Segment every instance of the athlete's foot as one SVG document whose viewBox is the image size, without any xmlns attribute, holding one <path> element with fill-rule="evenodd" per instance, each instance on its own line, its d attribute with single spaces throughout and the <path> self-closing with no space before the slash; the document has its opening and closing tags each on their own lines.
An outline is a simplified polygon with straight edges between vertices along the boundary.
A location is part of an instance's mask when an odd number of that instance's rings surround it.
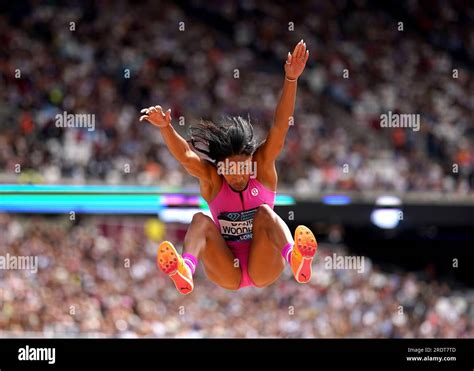
<svg viewBox="0 0 474 371">
<path fill-rule="evenodd" d="M 301 225 L 296 228 L 294 238 L 295 243 L 291 255 L 291 268 L 296 281 L 300 283 L 306 283 L 311 279 L 312 269 L 311 267 L 313 259 L 317 250 L 317 242 L 313 234 L 310 229 L 302 225 Z"/>
<path fill-rule="evenodd" d="M 168 241 L 162 242 L 158 248 L 157 257 L 157 264 L 160 269 L 171 278 L 180 294 L 187 294 L 191 293 L 194 287 L 193 280 L 193 276 L 190 268 L 184 261 L 184 260 L 174 247 L 172 243 Z"/>
</svg>

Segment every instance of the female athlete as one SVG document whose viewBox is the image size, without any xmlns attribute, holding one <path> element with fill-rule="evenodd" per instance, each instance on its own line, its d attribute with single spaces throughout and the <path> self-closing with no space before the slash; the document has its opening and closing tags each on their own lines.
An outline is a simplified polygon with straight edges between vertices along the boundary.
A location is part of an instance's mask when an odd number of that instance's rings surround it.
<svg viewBox="0 0 474 371">
<path fill-rule="evenodd" d="M 202 213 L 195 214 L 185 236 L 183 254 L 179 254 L 171 242 L 163 241 L 158 248 L 156 265 L 170 277 L 180 294 L 189 294 L 194 288 L 193 276 L 199 260 L 203 262 L 206 274 L 211 281 L 226 289 L 233 290 L 248 286 L 265 287 L 276 281 L 284 269 L 285 261 L 289 263 L 297 283 L 307 283 L 311 277 L 311 264 L 317 249 L 317 242 L 312 232 L 306 226 L 298 226 L 293 237 L 287 225 L 273 210 L 277 184 L 276 160 L 283 147 L 287 131 L 292 124 L 298 78 L 302 74 L 309 56 L 305 43 L 301 40 L 287 58 L 284 69 L 285 77 L 282 93 L 277 106 L 273 124 L 265 141 L 258 145 L 250 121 L 239 117 L 228 118 L 219 124 L 203 121 L 190 127 L 191 145 L 174 130 L 171 124 L 171 109 L 164 112 L 160 106 L 153 106 L 142 110 L 140 121 L 146 120 L 159 128 L 166 144 L 173 156 L 182 164 L 189 174 L 199 179 L 201 195 L 209 206 L 213 219 Z M 206 153 L 206 159 L 195 152 Z"/>
</svg>

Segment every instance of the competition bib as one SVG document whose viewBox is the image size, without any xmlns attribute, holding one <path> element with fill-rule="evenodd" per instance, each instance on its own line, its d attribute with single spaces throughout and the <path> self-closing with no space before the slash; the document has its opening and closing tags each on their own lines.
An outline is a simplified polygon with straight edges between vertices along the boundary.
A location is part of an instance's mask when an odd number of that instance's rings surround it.
<svg viewBox="0 0 474 371">
<path fill-rule="evenodd" d="M 248 241 L 252 239 L 252 233 L 253 221 L 257 208 L 252 209 L 238 212 L 223 212 L 219 214 L 218 218 L 220 225 L 221 230 L 221 234 L 226 241 Z"/>
</svg>

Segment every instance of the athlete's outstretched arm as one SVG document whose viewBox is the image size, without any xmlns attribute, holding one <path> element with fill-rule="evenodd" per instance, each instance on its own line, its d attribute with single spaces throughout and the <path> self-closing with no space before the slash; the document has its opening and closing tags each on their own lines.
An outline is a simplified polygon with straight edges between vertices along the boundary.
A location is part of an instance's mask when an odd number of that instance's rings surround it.
<svg viewBox="0 0 474 371">
<path fill-rule="evenodd" d="M 140 113 L 145 113 L 140 117 L 140 121 L 146 120 L 155 126 L 159 128 L 166 144 L 171 153 L 185 168 L 189 174 L 198 178 L 202 181 L 211 181 L 211 174 L 212 166 L 201 159 L 190 147 L 186 140 L 177 133 L 171 124 L 171 110 L 169 109 L 164 113 L 161 106 L 153 106 L 151 107 L 142 109 Z"/>
<path fill-rule="evenodd" d="M 302 39 L 296 46 L 292 54 L 289 51 L 285 66 L 285 78 L 282 93 L 276 108 L 274 122 L 272 126 L 265 142 L 262 146 L 260 154 L 266 163 L 274 162 L 283 148 L 287 132 L 293 121 L 293 115 L 295 104 L 297 85 L 297 80 L 302 73 L 304 69 L 310 53 L 306 49 L 306 45 Z"/>
</svg>

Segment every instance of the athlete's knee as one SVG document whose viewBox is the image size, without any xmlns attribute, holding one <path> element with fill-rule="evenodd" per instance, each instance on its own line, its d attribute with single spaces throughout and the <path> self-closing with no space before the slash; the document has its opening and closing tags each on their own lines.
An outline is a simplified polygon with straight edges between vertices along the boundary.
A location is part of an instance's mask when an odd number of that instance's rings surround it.
<svg viewBox="0 0 474 371">
<path fill-rule="evenodd" d="M 197 212 L 199 213 L 195 213 L 192 218 L 192 222 L 190 223 L 194 223 L 206 225 L 210 222 L 212 222 L 212 219 L 208 216 L 201 212 Z"/>
<path fill-rule="evenodd" d="M 273 220 L 274 214 L 274 212 L 269 205 L 265 204 L 263 204 L 258 207 L 254 217 L 254 219 L 256 223 L 262 222 L 263 223 Z"/>
<path fill-rule="evenodd" d="M 201 212 L 199 212 L 195 214 L 194 213 L 191 224 L 192 225 L 199 230 L 199 234 L 200 234 L 207 237 L 209 232 L 216 228 L 214 223 L 212 219 L 208 216 Z"/>
<path fill-rule="evenodd" d="M 210 233 L 211 223 L 213 223 L 211 219 L 203 213 L 200 212 L 193 215 L 191 223 L 188 229 L 184 239 L 184 245 L 186 246 L 193 245 L 204 239 L 205 242 L 209 239 Z"/>
</svg>

